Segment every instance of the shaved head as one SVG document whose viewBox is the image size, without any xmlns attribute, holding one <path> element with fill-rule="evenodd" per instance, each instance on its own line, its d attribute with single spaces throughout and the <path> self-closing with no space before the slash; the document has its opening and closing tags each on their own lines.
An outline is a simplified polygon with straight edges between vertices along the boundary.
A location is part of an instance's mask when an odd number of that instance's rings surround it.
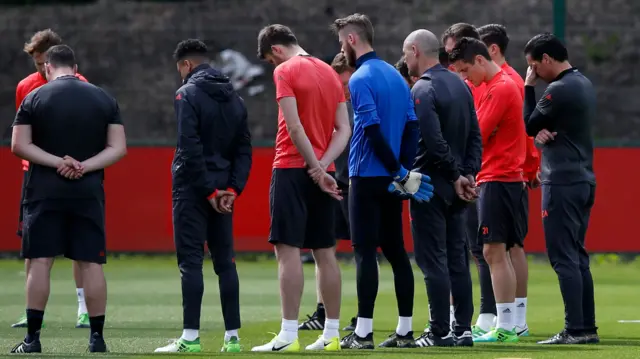
<svg viewBox="0 0 640 359">
<path fill-rule="evenodd" d="M 415 31 L 408 35 L 404 42 L 404 48 L 415 46 L 418 51 L 423 54 L 429 56 L 437 57 L 440 46 L 438 38 L 431 32 L 424 29 L 420 29 Z"/>
<path fill-rule="evenodd" d="M 430 31 L 423 29 L 419 29 L 408 35 L 403 44 L 403 52 L 410 76 L 420 77 L 425 70 L 438 63 L 439 63 L 439 55 L 440 43 L 437 37 Z"/>
</svg>

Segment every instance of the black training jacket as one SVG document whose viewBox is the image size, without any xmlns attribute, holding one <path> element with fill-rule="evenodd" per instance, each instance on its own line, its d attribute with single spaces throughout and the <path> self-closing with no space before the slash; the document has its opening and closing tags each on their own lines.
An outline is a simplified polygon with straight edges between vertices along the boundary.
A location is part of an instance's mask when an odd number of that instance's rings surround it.
<svg viewBox="0 0 640 359">
<path fill-rule="evenodd" d="M 189 199 L 206 198 L 217 189 L 233 188 L 239 195 L 246 185 L 252 161 L 251 139 L 247 119 L 247 111 L 243 100 L 234 90 L 227 77 L 204 63 L 196 68 L 185 78 L 183 86 L 176 91 L 174 103 L 178 130 L 177 144 L 172 165 L 172 193 L 174 199 Z"/>
</svg>

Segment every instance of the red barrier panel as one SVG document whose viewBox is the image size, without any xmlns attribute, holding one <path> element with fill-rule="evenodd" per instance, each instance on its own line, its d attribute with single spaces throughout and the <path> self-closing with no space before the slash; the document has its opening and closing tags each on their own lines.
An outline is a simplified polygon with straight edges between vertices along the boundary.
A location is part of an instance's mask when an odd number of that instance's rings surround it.
<svg viewBox="0 0 640 359">
<path fill-rule="evenodd" d="M 170 252 L 174 250 L 171 219 L 171 182 L 170 165 L 173 154 L 173 148 L 129 148 L 127 157 L 107 171 L 105 183 L 106 194 L 108 249 L 113 252 Z M 596 150 L 595 162 L 598 184 L 595 207 L 591 219 L 587 242 L 588 250 L 596 252 L 640 252 L 640 246 L 634 226 L 637 211 L 635 202 L 640 198 L 640 187 L 629 183 L 628 179 L 640 178 L 640 167 L 627 165 L 637 162 L 640 157 L 640 148 L 600 148 Z M 237 202 L 234 220 L 234 230 L 237 251 L 272 251 L 267 241 L 269 226 L 268 195 L 273 149 L 257 148 L 254 152 L 253 166 L 247 188 Z M 17 224 L 21 179 L 20 161 L 12 155 L 7 147 L 0 147 L 0 167 L 2 171 L 0 178 L 0 252 L 14 252 L 20 249 L 20 241 L 15 235 Z M 525 248 L 530 252 L 544 252 L 545 248 L 542 233 L 540 203 L 540 190 L 535 190 L 530 197 L 530 229 Z M 408 250 L 412 249 L 408 217 L 405 209 L 405 236 Z M 343 251 L 350 251 L 349 242 L 343 241 L 338 248 Z"/>
</svg>

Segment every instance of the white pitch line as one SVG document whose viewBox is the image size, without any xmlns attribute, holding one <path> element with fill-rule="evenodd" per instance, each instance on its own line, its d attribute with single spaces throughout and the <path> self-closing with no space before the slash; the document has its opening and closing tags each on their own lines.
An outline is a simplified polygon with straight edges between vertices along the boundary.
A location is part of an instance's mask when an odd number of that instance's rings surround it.
<svg viewBox="0 0 640 359">
<path fill-rule="evenodd" d="M 618 323 L 640 323 L 640 320 L 618 320 Z"/>
</svg>

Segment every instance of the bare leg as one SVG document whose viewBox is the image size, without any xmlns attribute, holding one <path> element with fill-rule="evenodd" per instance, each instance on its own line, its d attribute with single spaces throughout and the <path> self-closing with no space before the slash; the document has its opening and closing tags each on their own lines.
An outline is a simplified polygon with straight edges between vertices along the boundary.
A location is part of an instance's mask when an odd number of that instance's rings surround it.
<svg viewBox="0 0 640 359">
<path fill-rule="evenodd" d="M 509 252 L 515 273 L 517 285 L 516 286 L 516 292 L 515 324 L 520 331 L 524 330 L 527 326 L 526 321 L 528 281 L 528 264 L 525 251 L 522 247 L 516 246 L 511 248 Z"/>
<path fill-rule="evenodd" d="M 106 311 L 107 291 L 106 281 L 104 275 L 102 265 L 100 264 L 85 262 L 76 262 L 79 268 L 83 281 L 87 308 L 90 317 L 104 316 Z"/>
<path fill-rule="evenodd" d="M 300 249 L 295 247 L 283 244 L 277 244 L 275 247 L 276 255 L 279 266 L 279 274 L 281 301 L 282 318 L 286 320 L 293 320 L 297 321 L 299 313 L 300 303 L 304 285 L 303 269 L 300 257 Z"/>
<path fill-rule="evenodd" d="M 50 291 L 50 271 L 54 261 L 54 258 L 37 258 L 28 261 L 29 265 L 26 284 L 26 303 L 27 309 L 32 309 L 40 311 L 44 311 L 47 303 Z"/>
<path fill-rule="evenodd" d="M 484 245 L 484 257 L 489 265 L 490 269 L 498 316 L 496 327 L 507 330 L 512 331 L 515 325 L 513 314 L 515 310 L 515 304 L 516 278 L 513 266 L 506 250 L 505 244 L 499 243 L 489 243 Z"/>
<path fill-rule="evenodd" d="M 335 255 L 335 251 L 332 247 L 325 249 L 317 249 L 313 251 L 314 258 L 317 264 L 317 277 L 320 289 L 321 298 L 325 300 L 324 304 L 325 306 L 326 318 L 331 319 L 339 319 L 340 314 L 341 292 L 341 273 Z"/>
</svg>

